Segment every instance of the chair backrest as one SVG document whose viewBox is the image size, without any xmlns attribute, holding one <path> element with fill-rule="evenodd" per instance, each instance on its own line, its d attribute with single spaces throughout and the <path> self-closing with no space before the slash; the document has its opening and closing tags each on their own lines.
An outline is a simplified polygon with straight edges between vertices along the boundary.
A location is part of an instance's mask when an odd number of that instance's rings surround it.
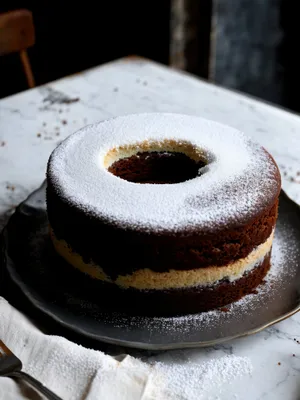
<svg viewBox="0 0 300 400">
<path fill-rule="evenodd" d="M 20 53 L 20 56 L 29 87 L 34 87 L 35 85 L 34 79 L 27 53 L 27 49 L 35 44 L 35 32 L 32 14 L 29 10 L 24 9 L 20 9 L 0 14 L 0 57 L 12 53 Z"/>
<path fill-rule="evenodd" d="M 34 45 L 35 41 L 35 31 L 33 21 L 32 13 L 28 10 L 24 9 L 12 11 L 0 14 L 0 55 L 3 55 L 16 52 L 19 52 L 28 48 Z"/>
</svg>

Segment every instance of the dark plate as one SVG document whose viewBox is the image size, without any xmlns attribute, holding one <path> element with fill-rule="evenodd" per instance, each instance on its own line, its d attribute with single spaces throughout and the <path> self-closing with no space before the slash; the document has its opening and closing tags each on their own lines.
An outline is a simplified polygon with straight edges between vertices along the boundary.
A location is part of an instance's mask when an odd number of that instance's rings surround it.
<svg viewBox="0 0 300 400">
<path fill-rule="evenodd" d="M 13 303 L 18 298 L 30 305 L 26 310 L 27 314 L 36 317 L 37 313 L 48 325 L 52 334 L 57 334 L 57 326 L 76 334 L 82 342 L 88 340 L 144 349 L 158 350 L 191 347 L 209 346 L 235 338 L 255 333 L 271 325 L 292 315 L 300 309 L 300 208 L 282 191 L 280 198 L 279 214 L 272 254 L 272 266 L 265 283 L 260 286 L 257 291 L 227 308 L 200 314 L 167 318 L 134 317 L 107 311 L 90 296 L 90 279 L 66 265 L 54 252 L 47 234 L 47 217 L 45 205 L 45 184 L 21 203 L 3 231 L 2 244 L 2 266 L 1 270 L 2 294 Z"/>
</svg>

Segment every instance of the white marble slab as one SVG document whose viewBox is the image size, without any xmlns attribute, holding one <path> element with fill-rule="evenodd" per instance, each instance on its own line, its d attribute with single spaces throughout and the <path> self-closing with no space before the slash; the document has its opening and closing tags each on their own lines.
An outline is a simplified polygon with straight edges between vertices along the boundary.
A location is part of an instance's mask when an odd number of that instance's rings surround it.
<svg viewBox="0 0 300 400">
<path fill-rule="evenodd" d="M 283 187 L 290 197 L 300 204 L 300 118 L 296 115 L 272 106 L 201 81 L 190 76 L 139 58 L 128 58 L 119 60 L 79 74 L 0 100 L 0 214 L 3 216 L 39 185 L 45 177 L 46 164 L 51 151 L 62 139 L 87 123 L 122 114 L 152 111 L 170 111 L 202 116 L 234 126 L 244 131 L 265 146 L 273 155 L 280 167 L 283 178 Z M 214 348 L 168 352 L 168 357 L 185 360 L 188 356 L 197 362 L 209 358 L 216 358 L 229 354 L 248 357 L 253 365 L 252 375 L 242 377 L 216 391 L 212 389 L 207 399 L 244 399 L 295 400 L 300 398 L 300 345 L 293 339 L 300 340 L 300 313 L 290 318 L 254 336 L 237 340 Z M 80 98 L 69 104 L 58 102 L 62 100 Z"/>
</svg>

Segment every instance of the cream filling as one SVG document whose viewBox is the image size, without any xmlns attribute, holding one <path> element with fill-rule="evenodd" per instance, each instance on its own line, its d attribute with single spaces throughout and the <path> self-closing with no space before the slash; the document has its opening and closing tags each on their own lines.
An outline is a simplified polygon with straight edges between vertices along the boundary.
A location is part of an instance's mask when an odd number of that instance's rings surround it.
<svg viewBox="0 0 300 400">
<path fill-rule="evenodd" d="M 121 287 L 126 288 L 133 288 L 145 290 L 154 289 L 160 290 L 170 288 L 178 288 L 213 285 L 224 279 L 226 279 L 232 282 L 242 277 L 245 273 L 250 271 L 257 266 L 261 264 L 265 257 L 270 251 L 272 246 L 274 230 L 266 241 L 254 249 L 247 257 L 237 260 L 226 266 L 210 266 L 205 268 L 201 268 L 188 270 L 176 270 L 172 269 L 166 272 L 156 272 L 147 268 L 137 270 L 131 274 L 120 275 L 113 281 L 103 270 L 100 266 L 93 263 L 85 263 L 80 255 L 72 250 L 66 241 L 57 239 L 51 228 L 50 233 L 56 251 L 71 265 L 94 278 L 99 280 L 116 284 Z"/>
</svg>

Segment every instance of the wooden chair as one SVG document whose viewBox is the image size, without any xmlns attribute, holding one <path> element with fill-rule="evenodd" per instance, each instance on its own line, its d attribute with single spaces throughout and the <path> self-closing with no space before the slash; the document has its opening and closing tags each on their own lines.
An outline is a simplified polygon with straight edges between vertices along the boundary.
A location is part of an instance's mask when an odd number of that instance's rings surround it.
<svg viewBox="0 0 300 400">
<path fill-rule="evenodd" d="M 6 55 L 12 53 L 19 53 L 29 87 L 31 88 L 35 86 L 35 82 L 27 52 L 28 48 L 34 45 L 35 41 L 35 32 L 32 14 L 29 10 L 23 9 L 12 11 L 0 14 L 0 56 Z"/>
</svg>

